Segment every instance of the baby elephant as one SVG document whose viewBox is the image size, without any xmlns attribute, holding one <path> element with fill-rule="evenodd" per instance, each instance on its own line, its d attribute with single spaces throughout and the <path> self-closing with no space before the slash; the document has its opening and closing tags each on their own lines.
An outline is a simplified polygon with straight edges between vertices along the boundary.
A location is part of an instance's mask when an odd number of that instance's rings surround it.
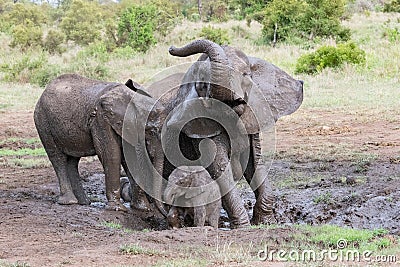
<svg viewBox="0 0 400 267">
<path fill-rule="evenodd" d="M 167 216 L 167 220 L 171 228 L 179 228 L 184 226 L 186 221 L 191 221 L 194 226 L 200 227 L 206 224 L 218 229 L 218 227 L 221 205 L 221 200 L 219 188 L 216 182 L 212 179 L 207 170 L 200 166 L 183 166 L 175 169 L 169 177 L 167 186 L 164 193 L 164 201 L 168 204 L 172 205 Z"/>
</svg>

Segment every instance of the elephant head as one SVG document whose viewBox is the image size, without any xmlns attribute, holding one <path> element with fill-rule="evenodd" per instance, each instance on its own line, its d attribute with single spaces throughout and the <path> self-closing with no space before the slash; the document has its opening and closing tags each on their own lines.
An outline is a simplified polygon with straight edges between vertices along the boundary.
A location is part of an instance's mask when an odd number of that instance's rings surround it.
<svg viewBox="0 0 400 267">
<path fill-rule="evenodd" d="M 261 59 L 247 56 L 241 50 L 228 46 L 221 46 L 208 40 L 197 40 L 181 48 L 171 47 L 168 52 L 174 56 L 184 57 L 199 53 L 203 53 L 195 64 L 186 73 L 178 94 L 181 102 L 197 97 L 210 97 L 223 102 L 231 107 L 240 117 L 246 129 L 248 134 L 258 133 L 264 127 L 282 116 L 290 114 L 297 110 L 303 101 L 303 82 L 295 79 L 279 68 Z M 201 125 L 197 122 L 190 123 L 182 130 L 190 137 L 205 129 L 215 129 L 214 132 L 207 132 L 203 137 L 207 137 L 219 134 L 221 130 L 210 120 L 203 120 Z M 175 123 L 180 119 L 176 116 L 169 120 L 169 126 Z"/>
<path fill-rule="evenodd" d="M 212 202 L 220 198 L 218 185 L 213 181 L 206 169 L 200 166 L 180 166 L 173 171 L 169 177 L 167 185 L 164 192 L 164 201 L 167 203 L 175 206 L 186 207 L 202 206 Z"/>
</svg>

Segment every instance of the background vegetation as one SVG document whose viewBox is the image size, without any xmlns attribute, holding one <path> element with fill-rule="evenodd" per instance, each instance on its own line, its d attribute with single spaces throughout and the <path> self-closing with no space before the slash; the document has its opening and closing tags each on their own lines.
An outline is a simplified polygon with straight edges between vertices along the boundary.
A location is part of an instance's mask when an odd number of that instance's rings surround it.
<svg viewBox="0 0 400 267">
<path fill-rule="evenodd" d="M 53 78 L 63 72 L 76 72 L 89 77 L 101 79 L 124 78 L 115 74 L 119 71 L 109 67 L 109 61 L 140 57 L 158 44 L 181 43 L 197 38 L 206 38 L 221 44 L 230 44 L 234 38 L 244 39 L 257 47 L 268 47 L 280 44 L 294 45 L 306 50 L 318 48 L 328 42 L 334 49 L 337 43 L 351 40 L 351 29 L 345 24 L 355 12 L 363 12 L 368 16 L 371 11 L 398 11 L 399 4 L 397 0 L 387 1 L 333 0 L 290 0 L 286 1 L 270 0 L 221 0 L 217 1 L 203 0 L 194 1 L 184 0 L 122 0 L 118 2 L 107 1 L 63 0 L 51 2 L 0 0 L 0 27 L 2 46 L 6 48 L 0 65 L 1 79 L 6 82 L 31 83 L 43 87 Z M 336 50 L 324 47 L 306 57 L 302 57 L 297 65 L 297 72 L 316 73 L 327 67 L 340 67 L 345 62 L 359 64 L 366 60 L 339 60 L 344 55 L 336 55 L 336 51 L 343 51 L 340 47 Z M 388 19 L 383 28 L 383 34 L 374 38 L 383 38 L 392 42 L 398 42 L 400 34 L 398 22 Z M 346 52 L 346 58 L 358 58 L 358 53 L 365 54 L 357 43 L 351 42 L 358 50 L 350 49 Z M 188 29 L 174 36 L 169 33 L 186 24 Z M 254 24 L 262 29 L 254 34 Z M 246 20 L 246 26 L 235 22 Z M 228 21 L 231 28 L 221 25 Z M 8 57 L 10 53 L 20 55 Z M 167 67 L 172 62 L 165 62 Z"/>
</svg>

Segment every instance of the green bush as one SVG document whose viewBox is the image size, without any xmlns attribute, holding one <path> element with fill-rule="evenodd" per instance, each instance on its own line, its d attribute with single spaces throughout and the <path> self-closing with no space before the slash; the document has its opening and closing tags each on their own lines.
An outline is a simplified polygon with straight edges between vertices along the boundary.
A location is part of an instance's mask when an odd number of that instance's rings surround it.
<svg viewBox="0 0 400 267">
<path fill-rule="evenodd" d="M 101 23 L 102 19 L 102 13 L 100 8 L 98 2 L 94 1 L 72 0 L 60 24 L 60 27 L 65 34 L 68 40 L 74 41 L 80 45 L 87 45 L 100 39 L 101 35 L 102 25 Z"/>
<path fill-rule="evenodd" d="M 386 12 L 400 12 L 400 0 L 393 0 L 389 3 L 386 3 L 385 2 L 384 7 L 383 11 Z"/>
<path fill-rule="evenodd" d="M 156 39 L 154 35 L 156 29 L 157 23 L 156 19 L 157 11 L 155 5 L 149 5 L 138 6 L 134 6 L 126 9 L 120 18 L 120 21 L 118 27 L 118 35 L 120 46 L 128 46 L 132 47 L 135 51 L 142 52 L 146 52 L 152 45 L 156 44 Z"/>
<path fill-rule="evenodd" d="M 27 24 L 28 25 L 19 24 L 15 26 L 14 25 L 12 32 L 12 38 L 11 46 L 14 47 L 19 46 L 23 50 L 25 50 L 30 47 L 37 46 L 41 46 L 42 42 L 42 37 L 43 33 L 41 27 L 33 25 Z"/>
<path fill-rule="evenodd" d="M 220 28 L 215 28 L 211 26 L 207 26 L 202 28 L 200 35 L 202 37 L 209 40 L 221 45 L 225 45 L 230 43 L 230 39 L 228 35 L 228 31 Z"/>
<path fill-rule="evenodd" d="M 40 26 L 48 21 L 48 19 L 46 15 L 43 11 L 40 5 L 38 5 L 31 3 L 18 3 L 13 5 L 8 13 L 7 18 L 12 24 L 17 25 L 21 24 L 26 26 L 27 24 L 35 26 Z"/>
<path fill-rule="evenodd" d="M 312 40 L 317 37 L 333 37 L 345 41 L 350 39 L 350 30 L 342 26 L 340 19 L 344 13 L 344 0 L 288 0 L 284 1 L 278 0 L 271 0 L 261 14 L 263 15 L 256 17 L 263 26 L 262 34 L 264 38 L 269 41 L 284 41 L 300 39 L 305 39 Z"/>
<path fill-rule="evenodd" d="M 33 70 L 31 76 L 29 80 L 30 83 L 39 85 L 40 87 L 44 87 L 52 80 L 61 74 L 62 72 L 61 68 L 57 65 L 49 64 L 46 63 L 39 68 Z"/>
<path fill-rule="evenodd" d="M 318 49 L 314 52 L 303 55 L 299 58 L 296 64 L 295 73 L 302 73 L 313 74 L 319 72 L 328 67 L 332 68 L 336 68 L 341 66 L 345 63 L 356 64 L 364 64 L 366 59 L 365 58 L 365 52 L 359 48 L 353 42 L 349 42 L 344 44 L 338 44 L 337 47 L 331 46 L 323 46 Z"/>
<path fill-rule="evenodd" d="M 51 54 L 58 53 L 60 54 L 66 50 L 61 46 L 64 42 L 66 38 L 65 34 L 62 32 L 56 29 L 50 29 L 46 37 L 43 42 L 43 48 Z"/>
</svg>

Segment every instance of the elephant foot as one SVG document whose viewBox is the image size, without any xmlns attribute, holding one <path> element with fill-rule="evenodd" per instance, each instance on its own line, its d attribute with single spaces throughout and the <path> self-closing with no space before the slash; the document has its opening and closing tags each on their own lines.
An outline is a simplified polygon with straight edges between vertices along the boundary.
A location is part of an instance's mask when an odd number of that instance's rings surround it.
<svg viewBox="0 0 400 267">
<path fill-rule="evenodd" d="M 273 213 L 272 209 L 266 209 L 261 207 L 256 204 L 256 205 L 253 210 L 253 216 L 251 220 L 251 224 L 256 225 L 263 224 L 267 225 L 274 224 L 278 223 Z"/>
<path fill-rule="evenodd" d="M 90 205 L 91 203 L 90 199 L 86 196 L 83 196 L 78 199 L 78 203 L 81 205 Z"/>
<path fill-rule="evenodd" d="M 128 212 L 128 210 L 123 204 L 118 201 L 109 201 L 106 206 L 106 210 L 115 211 L 119 211 Z"/>
<path fill-rule="evenodd" d="M 250 223 L 249 221 L 239 223 L 235 222 L 232 222 L 231 220 L 230 224 L 230 228 L 233 229 L 241 229 L 246 228 L 252 225 Z"/>
<path fill-rule="evenodd" d="M 277 222 L 276 218 L 271 214 L 269 215 L 261 215 L 257 214 L 259 215 L 254 215 L 251 221 L 251 224 L 255 225 L 259 225 L 262 224 L 267 225 L 276 224 Z"/>
<path fill-rule="evenodd" d="M 69 193 L 67 193 L 60 195 L 57 201 L 58 204 L 63 205 L 68 205 L 77 204 L 79 203 L 77 199 L 73 193 L 71 192 Z"/>
</svg>

